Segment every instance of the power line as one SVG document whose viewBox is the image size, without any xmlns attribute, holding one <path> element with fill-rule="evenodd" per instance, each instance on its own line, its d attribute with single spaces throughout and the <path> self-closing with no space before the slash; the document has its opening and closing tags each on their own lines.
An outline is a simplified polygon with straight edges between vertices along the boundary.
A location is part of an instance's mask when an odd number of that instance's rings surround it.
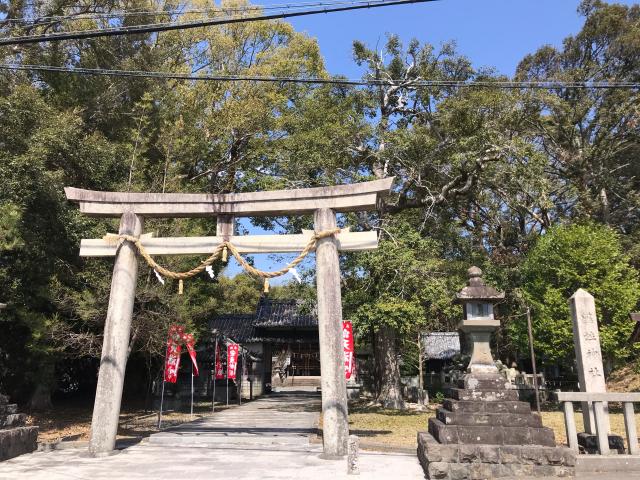
<svg viewBox="0 0 640 480">
<path fill-rule="evenodd" d="M 251 5 L 228 7 L 199 8 L 164 10 L 130 10 L 106 12 L 89 12 L 73 14 L 37 17 L 32 19 L 24 18 L 8 18 L 0 19 L 0 25 L 10 23 L 27 24 L 36 26 L 69 20 L 74 21 L 79 20 L 112 18 L 138 16 L 162 16 L 183 15 L 195 13 L 207 13 L 261 11 L 293 9 L 299 9 L 305 7 L 314 7 L 346 4 L 367 3 L 377 3 L 390 0 L 363 0 L 361 1 L 325 1 L 291 2 L 278 4 L 262 5 L 255 4 Z"/>
<path fill-rule="evenodd" d="M 452 80 L 427 80 L 417 79 L 409 81 L 387 79 L 371 79 L 367 80 L 332 78 L 305 78 L 295 77 L 205 74 L 198 75 L 186 73 L 177 73 L 153 71 L 78 68 L 40 65 L 22 65 L 0 64 L 0 70 L 17 71 L 28 71 L 72 74 L 94 76 L 147 78 L 166 80 L 196 81 L 245 82 L 290 83 L 322 85 L 375 86 L 397 85 L 404 83 L 408 87 L 490 88 L 499 89 L 541 89 L 545 90 L 568 89 L 640 89 L 640 83 L 634 82 L 594 82 L 550 80 L 542 81 L 515 81 L 493 80 L 460 81 Z"/>
<path fill-rule="evenodd" d="M 61 32 L 48 34 L 7 37 L 0 39 L 0 46 L 40 43 L 52 41 L 70 40 L 103 37 L 181 30 L 219 25 L 252 22 L 305 16 L 323 13 L 331 13 L 409 4 L 434 2 L 440 0 L 370 0 L 356 2 L 352 5 L 306 10 L 298 12 L 284 12 L 276 14 L 223 18 L 225 19 L 212 19 L 184 22 L 166 23 L 97 29 L 82 31 Z"/>
</svg>

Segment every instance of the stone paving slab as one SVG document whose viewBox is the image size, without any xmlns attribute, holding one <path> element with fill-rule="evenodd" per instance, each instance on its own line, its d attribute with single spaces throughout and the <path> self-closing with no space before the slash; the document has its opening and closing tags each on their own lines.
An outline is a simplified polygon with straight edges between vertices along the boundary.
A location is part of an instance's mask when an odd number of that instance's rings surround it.
<svg viewBox="0 0 640 480">
<path fill-rule="evenodd" d="M 151 445 L 215 447 L 228 446 L 236 448 L 241 447 L 291 451 L 309 450 L 314 452 L 319 447 L 310 445 L 309 437 L 316 435 L 321 407 L 321 396 L 314 392 L 282 392 L 263 397 L 251 402 L 219 412 L 212 416 L 203 418 L 168 429 L 162 432 L 151 435 L 148 440 Z"/>
<path fill-rule="evenodd" d="M 320 397 L 316 394 L 299 394 L 285 393 L 262 398 L 244 405 L 219 412 L 213 416 L 184 424 L 153 435 L 141 443 L 122 450 L 111 456 L 100 458 L 89 457 L 84 448 L 33 453 L 0 463 L 0 480 L 23 478 L 31 480 L 95 480 L 132 479 L 174 480 L 179 477 L 192 480 L 209 480 L 218 478 L 283 480 L 310 479 L 352 480 L 354 476 L 347 476 L 347 459 L 329 460 L 321 458 L 322 444 L 309 442 L 309 435 L 316 435 L 320 409 Z M 360 480 L 387 480 L 391 478 L 424 479 L 424 475 L 415 454 L 364 452 L 360 453 Z"/>
<path fill-rule="evenodd" d="M 90 458 L 81 450 L 65 450 L 46 453 L 38 452 L 0 463 L 0 480 L 22 478 L 32 480 L 112 480 L 117 478 L 131 480 L 145 479 L 164 480 L 183 478 L 194 480 L 210 480 L 218 478 L 249 479 L 277 479 L 281 480 L 310 479 L 352 480 L 359 477 L 348 476 L 346 459 L 336 460 L 323 460 L 318 453 L 300 452 L 198 448 L 173 448 L 148 444 L 129 448 L 116 455 L 104 458 Z M 415 455 L 385 454 L 361 452 L 360 459 L 361 480 L 386 480 L 390 478 L 423 479 L 424 475 Z"/>
</svg>

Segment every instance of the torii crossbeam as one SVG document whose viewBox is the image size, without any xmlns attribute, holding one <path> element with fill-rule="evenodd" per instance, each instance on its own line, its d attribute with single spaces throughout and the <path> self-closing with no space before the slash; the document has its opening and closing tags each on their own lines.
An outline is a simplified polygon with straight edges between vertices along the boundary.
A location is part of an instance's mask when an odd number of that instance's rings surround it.
<svg viewBox="0 0 640 480">
<path fill-rule="evenodd" d="M 217 195 L 205 194 L 102 192 L 66 187 L 67 200 L 79 202 L 81 213 L 96 217 L 121 217 L 119 234 L 139 237 L 147 253 L 156 255 L 208 254 L 225 241 L 231 241 L 241 253 L 282 253 L 300 251 L 313 235 L 309 230 L 297 235 L 234 236 L 235 217 L 278 216 L 314 213 L 314 231 L 319 232 L 336 228 L 336 212 L 366 211 L 376 209 L 380 196 L 389 193 L 394 178 L 369 182 L 328 187 Z M 342 339 L 342 313 L 338 251 L 360 251 L 378 248 L 376 232 L 350 232 L 345 228 L 339 234 L 318 240 L 315 247 L 318 322 L 320 346 L 324 453 L 329 457 L 346 455 L 348 434 L 348 415 Z M 90 257 L 115 256 L 110 298 L 104 330 L 104 339 L 92 421 L 89 451 L 95 455 L 105 455 L 114 450 L 118 424 L 137 279 L 138 261 L 134 244 L 125 240 L 118 248 L 103 239 L 86 239 L 81 242 L 80 255 Z M 144 217 L 174 218 L 179 217 L 217 217 L 216 236 L 160 238 L 142 232 Z"/>
</svg>

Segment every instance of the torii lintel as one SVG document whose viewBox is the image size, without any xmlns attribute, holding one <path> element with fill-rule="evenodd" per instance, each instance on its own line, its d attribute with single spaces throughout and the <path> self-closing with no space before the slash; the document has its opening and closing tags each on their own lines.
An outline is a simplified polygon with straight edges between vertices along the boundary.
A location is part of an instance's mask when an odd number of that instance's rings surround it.
<svg viewBox="0 0 640 480">
<path fill-rule="evenodd" d="M 154 193 L 106 192 L 66 187 L 65 192 L 68 200 L 79 202 L 81 212 L 87 215 L 97 217 L 120 217 L 126 210 L 145 217 L 202 217 L 223 215 L 244 216 L 275 216 L 311 213 L 320 208 L 329 208 L 337 212 L 346 212 L 371 210 L 376 208 L 379 196 L 388 194 L 393 183 L 394 176 L 380 180 L 335 186 L 257 192 L 222 194 Z"/>
</svg>

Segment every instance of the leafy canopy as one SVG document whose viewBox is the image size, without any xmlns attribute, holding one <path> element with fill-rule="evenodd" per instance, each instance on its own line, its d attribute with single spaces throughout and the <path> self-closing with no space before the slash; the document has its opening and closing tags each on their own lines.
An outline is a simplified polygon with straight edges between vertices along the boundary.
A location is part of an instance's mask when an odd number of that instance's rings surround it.
<svg viewBox="0 0 640 480">
<path fill-rule="evenodd" d="M 633 327 L 627 314 L 635 308 L 640 298 L 640 284 L 637 271 L 629 265 L 629 257 L 622 250 L 619 235 L 610 228 L 590 223 L 554 227 L 541 237 L 526 257 L 521 267 L 523 297 L 532 307 L 533 329 L 535 348 L 544 355 L 544 361 L 551 362 L 574 358 L 573 335 L 568 300 L 578 288 L 583 288 L 595 297 L 603 356 L 613 359 L 624 359 L 631 352 L 627 340 Z M 511 334 L 516 337 L 521 351 L 525 351 L 527 343 L 526 322 L 522 320 L 510 324 Z"/>
</svg>

